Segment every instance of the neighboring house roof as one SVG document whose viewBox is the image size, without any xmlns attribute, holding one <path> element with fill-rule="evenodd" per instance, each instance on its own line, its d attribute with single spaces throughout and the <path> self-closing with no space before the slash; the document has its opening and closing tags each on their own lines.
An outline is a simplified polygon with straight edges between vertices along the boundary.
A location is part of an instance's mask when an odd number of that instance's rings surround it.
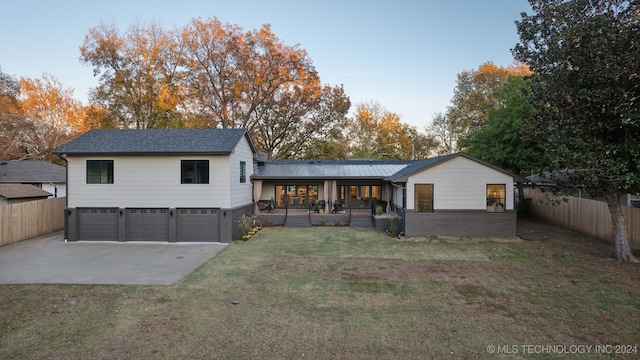
<svg viewBox="0 0 640 360">
<path fill-rule="evenodd" d="M 44 161 L 16 160 L 10 161 L 0 161 L 0 183 L 62 183 L 66 182 L 66 171 L 65 167 Z"/>
<path fill-rule="evenodd" d="M 495 166 L 476 158 L 464 153 L 456 153 L 422 160 L 417 160 L 410 165 L 398 172 L 386 178 L 385 180 L 395 182 L 407 182 L 409 177 L 413 175 L 442 163 L 458 157 L 463 157 L 476 162 L 512 177 L 515 182 L 527 182 L 527 179 L 519 175 L 513 174 L 501 168 Z"/>
<path fill-rule="evenodd" d="M 54 195 L 37 187 L 32 185 L 24 184 L 0 184 L 0 197 L 7 199 L 29 198 L 46 197 Z"/>
<path fill-rule="evenodd" d="M 152 155 L 175 154 L 231 154 L 240 140 L 245 137 L 249 143 L 253 152 L 257 152 L 246 129 L 147 129 L 141 130 L 127 129 L 125 130 L 92 130 L 80 136 L 69 143 L 57 149 L 54 153 L 72 155 L 130 155 L 147 154 Z"/>
<path fill-rule="evenodd" d="M 399 171 L 409 165 L 412 161 L 392 160 L 270 160 L 254 167 L 254 172 L 251 179 L 265 180 L 272 179 L 383 179 Z"/>
</svg>

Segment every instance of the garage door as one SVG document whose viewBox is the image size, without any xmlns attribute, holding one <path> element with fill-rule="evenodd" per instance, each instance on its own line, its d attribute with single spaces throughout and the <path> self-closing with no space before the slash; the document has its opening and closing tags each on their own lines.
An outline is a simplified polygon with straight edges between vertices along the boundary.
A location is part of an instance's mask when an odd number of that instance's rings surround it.
<svg viewBox="0 0 640 360">
<path fill-rule="evenodd" d="M 118 241 L 118 210 L 115 208 L 80 208 L 78 211 L 78 240 L 84 240 Z"/>
<path fill-rule="evenodd" d="M 186 242 L 219 242 L 219 218 L 218 209 L 177 209 L 177 241 Z"/>
<path fill-rule="evenodd" d="M 127 209 L 127 241 L 159 241 L 168 242 L 169 238 L 169 218 L 167 209 Z"/>
</svg>

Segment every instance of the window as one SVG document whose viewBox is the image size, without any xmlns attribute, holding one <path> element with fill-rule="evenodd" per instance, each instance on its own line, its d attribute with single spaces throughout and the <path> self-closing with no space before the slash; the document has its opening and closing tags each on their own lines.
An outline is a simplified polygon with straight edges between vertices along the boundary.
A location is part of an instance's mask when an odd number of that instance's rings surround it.
<svg viewBox="0 0 640 360">
<path fill-rule="evenodd" d="M 505 205 L 506 185 L 502 184 L 488 184 L 486 188 L 488 193 L 486 194 L 487 200 L 487 212 L 505 212 Z"/>
<path fill-rule="evenodd" d="M 114 184 L 113 175 L 113 160 L 87 160 L 86 164 L 87 168 L 86 175 L 86 180 L 87 184 Z"/>
<path fill-rule="evenodd" d="M 209 184 L 209 160 L 181 160 L 181 184 Z"/>
<path fill-rule="evenodd" d="M 414 208 L 416 212 L 434 212 L 433 199 L 434 199 L 433 184 L 415 184 L 415 199 Z"/>
<path fill-rule="evenodd" d="M 246 162 L 244 161 L 240 161 L 240 183 L 246 183 Z"/>
</svg>

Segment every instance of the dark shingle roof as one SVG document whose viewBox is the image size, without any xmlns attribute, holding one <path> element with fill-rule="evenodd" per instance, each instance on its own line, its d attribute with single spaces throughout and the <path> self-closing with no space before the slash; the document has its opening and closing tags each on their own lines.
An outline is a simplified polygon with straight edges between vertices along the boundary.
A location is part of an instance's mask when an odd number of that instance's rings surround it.
<svg viewBox="0 0 640 360">
<path fill-rule="evenodd" d="M 86 133 L 58 149 L 53 153 L 72 155 L 97 155 L 118 154 L 123 155 L 142 154 L 230 154 L 241 139 L 246 137 L 254 153 L 255 149 L 246 129 L 152 129 L 138 130 L 128 129 L 126 130 L 93 130 Z"/>
<path fill-rule="evenodd" d="M 0 197 L 8 199 L 26 198 L 47 197 L 52 194 L 37 187 L 32 185 L 24 184 L 0 184 Z"/>
<path fill-rule="evenodd" d="M 374 160 L 271 160 L 265 163 L 257 165 L 251 178 L 264 180 L 269 179 L 383 179 L 399 171 L 408 165 L 412 161 Z"/>
<path fill-rule="evenodd" d="M 499 167 L 490 164 L 467 154 L 463 153 L 455 153 L 428 159 L 418 160 L 413 163 L 402 170 L 385 179 L 385 180 L 395 182 L 406 182 L 409 176 L 427 169 L 441 163 L 457 157 L 463 157 L 476 162 L 512 177 L 517 182 L 526 182 L 528 180 L 519 175 L 513 174 Z"/>
<path fill-rule="evenodd" d="M 396 182 L 406 182 L 409 176 L 424 170 L 436 164 L 447 160 L 454 155 L 445 155 L 441 156 L 432 158 L 417 160 L 411 163 L 411 164 L 400 171 L 389 176 L 386 180 Z"/>
<path fill-rule="evenodd" d="M 62 183 L 66 182 L 66 171 L 65 167 L 54 164 L 44 161 L 16 160 L 10 161 L 0 161 L 0 183 L 45 183 L 49 182 L 58 183 Z"/>
</svg>

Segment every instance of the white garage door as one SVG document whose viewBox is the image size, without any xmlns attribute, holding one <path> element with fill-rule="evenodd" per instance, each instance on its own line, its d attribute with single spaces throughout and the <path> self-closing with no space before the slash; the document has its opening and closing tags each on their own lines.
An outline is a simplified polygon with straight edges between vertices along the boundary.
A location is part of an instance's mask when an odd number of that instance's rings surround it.
<svg viewBox="0 0 640 360">
<path fill-rule="evenodd" d="M 127 241 L 155 241 L 168 242 L 169 238 L 169 215 L 167 209 L 127 209 Z"/>
<path fill-rule="evenodd" d="M 182 242 L 219 242 L 219 209 L 177 209 L 177 241 Z"/>
</svg>

